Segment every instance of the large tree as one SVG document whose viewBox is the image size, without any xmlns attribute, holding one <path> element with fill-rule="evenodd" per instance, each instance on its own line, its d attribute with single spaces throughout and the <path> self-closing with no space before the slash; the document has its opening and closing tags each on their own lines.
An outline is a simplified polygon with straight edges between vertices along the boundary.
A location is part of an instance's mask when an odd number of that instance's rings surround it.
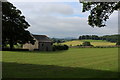
<svg viewBox="0 0 120 80">
<path fill-rule="evenodd" d="M 17 44 L 18 43 L 22 44 L 26 43 L 30 43 L 34 44 L 34 42 L 33 38 L 28 30 L 25 30 L 30 26 L 29 24 L 25 19 L 25 18 L 22 14 L 22 12 L 15 7 L 12 3 L 8 2 L 3 2 L 2 5 L 2 43 L 3 47 L 7 44 L 11 45 L 10 46 L 10 49 L 13 49 L 13 45 Z"/>
<path fill-rule="evenodd" d="M 115 10 L 119 10 L 120 8 L 120 1 L 118 2 L 80 2 L 83 3 L 83 12 L 90 11 L 90 15 L 88 17 L 88 24 L 93 27 L 95 26 L 98 27 L 102 27 L 106 26 L 105 21 L 106 23 L 107 19 L 109 19 L 110 16 Z"/>
</svg>

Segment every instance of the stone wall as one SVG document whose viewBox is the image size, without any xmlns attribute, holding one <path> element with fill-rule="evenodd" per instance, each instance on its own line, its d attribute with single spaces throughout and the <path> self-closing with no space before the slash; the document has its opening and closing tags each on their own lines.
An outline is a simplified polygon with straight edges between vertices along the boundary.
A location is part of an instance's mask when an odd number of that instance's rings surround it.
<svg viewBox="0 0 120 80">
<path fill-rule="evenodd" d="M 42 51 L 52 51 L 52 43 L 50 42 L 45 42 L 43 43 L 39 43 L 39 50 Z"/>
<path fill-rule="evenodd" d="M 23 49 L 29 49 L 31 51 L 35 50 L 33 49 L 38 49 L 38 42 L 37 39 L 34 45 L 33 45 L 29 43 L 27 43 L 23 45 Z"/>
</svg>

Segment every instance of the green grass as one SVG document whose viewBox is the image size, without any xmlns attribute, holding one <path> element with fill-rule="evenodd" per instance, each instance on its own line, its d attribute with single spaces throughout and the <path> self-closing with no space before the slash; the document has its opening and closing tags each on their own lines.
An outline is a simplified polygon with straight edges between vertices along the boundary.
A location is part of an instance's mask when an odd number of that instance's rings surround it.
<svg viewBox="0 0 120 80">
<path fill-rule="evenodd" d="M 14 51 L 15 52 L 9 51 L 3 51 L 2 56 L 3 54 L 3 78 L 99 78 L 108 77 L 108 78 L 112 77 L 117 77 L 118 65 L 118 48 L 70 48 L 69 50 L 65 51 L 47 52 L 32 52 L 18 51 L 20 52 Z"/>
<path fill-rule="evenodd" d="M 92 45 L 97 46 L 113 46 L 117 43 L 106 42 L 108 41 L 102 40 L 72 40 L 74 41 L 70 41 L 62 43 L 63 44 L 65 44 L 69 46 L 71 45 L 74 46 L 82 44 L 84 41 L 89 41 Z"/>
</svg>

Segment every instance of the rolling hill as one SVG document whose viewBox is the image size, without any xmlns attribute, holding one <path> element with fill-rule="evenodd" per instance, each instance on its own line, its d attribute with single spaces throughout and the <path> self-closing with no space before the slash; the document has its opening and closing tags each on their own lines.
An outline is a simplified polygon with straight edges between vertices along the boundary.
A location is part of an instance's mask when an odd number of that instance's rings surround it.
<svg viewBox="0 0 120 80">
<path fill-rule="evenodd" d="M 67 44 L 65 45 L 72 46 L 70 45 L 75 46 L 82 44 L 84 41 L 89 41 L 92 45 L 97 46 L 113 46 L 117 43 L 108 42 L 104 40 L 75 40 L 71 41 L 68 41 L 61 44 Z"/>
</svg>

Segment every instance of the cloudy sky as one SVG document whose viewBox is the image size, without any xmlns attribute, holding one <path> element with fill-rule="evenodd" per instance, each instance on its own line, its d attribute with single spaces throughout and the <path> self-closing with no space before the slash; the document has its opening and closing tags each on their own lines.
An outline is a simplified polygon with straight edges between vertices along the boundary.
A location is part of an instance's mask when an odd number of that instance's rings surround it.
<svg viewBox="0 0 120 80">
<path fill-rule="evenodd" d="M 76 37 L 76 38 L 81 35 L 88 35 L 86 34 L 93 35 L 100 35 L 117 34 L 118 32 L 118 12 L 116 11 L 111 15 L 109 20 L 106 22 L 107 26 L 102 28 L 96 28 L 98 27 L 93 28 L 88 25 L 87 22 L 87 18 L 90 12 L 82 13 L 82 4 L 81 4 L 78 2 L 14 2 L 16 1 L 12 2 L 11 0 L 7 0 L 13 3 L 17 8 L 21 10 L 23 14 L 26 18 L 26 19 L 29 23 L 31 25 L 29 29 L 28 29 L 31 33 L 36 34 L 42 35 L 46 35 L 50 37 L 64 38 L 65 37 Z"/>
</svg>

